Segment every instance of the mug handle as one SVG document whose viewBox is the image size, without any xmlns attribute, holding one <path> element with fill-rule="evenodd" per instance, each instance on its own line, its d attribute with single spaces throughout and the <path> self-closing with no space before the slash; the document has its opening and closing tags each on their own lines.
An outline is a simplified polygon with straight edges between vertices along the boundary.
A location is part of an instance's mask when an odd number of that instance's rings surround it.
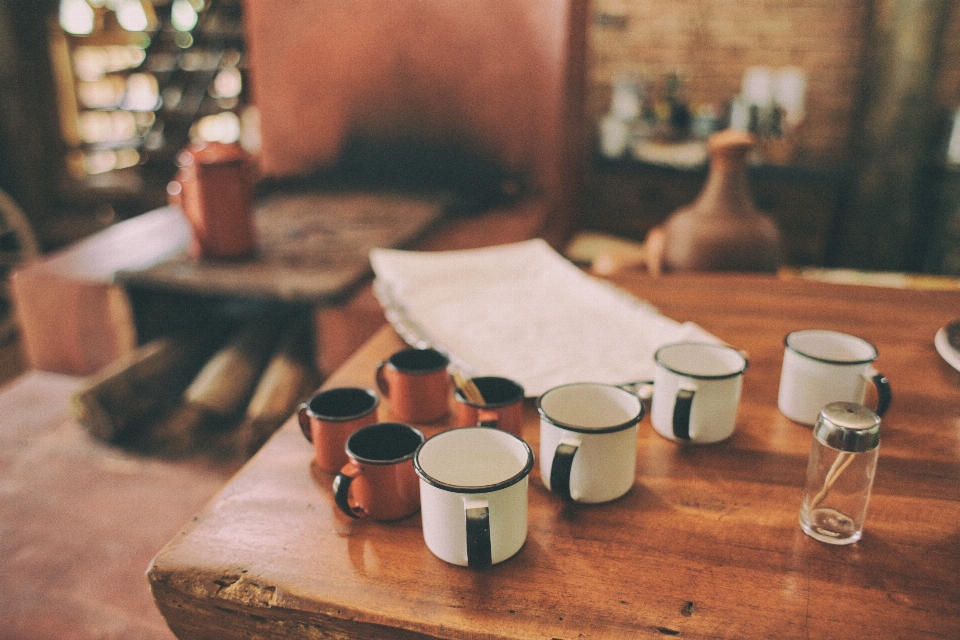
<svg viewBox="0 0 960 640">
<path fill-rule="evenodd" d="M 579 440 L 561 440 L 556 450 L 551 464 L 550 483 L 551 490 L 567 501 L 571 501 L 570 479 L 574 457 L 579 449 L 580 444 Z"/>
<path fill-rule="evenodd" d="M 468 567 L 476 569 L 485 569 L 492 565 L 492 556 L 489 517 L 489 504 L 486 500 L 472 499 L 464 501 L 466 525 L 466 534 Z"/>
<path fill-rule="evenodd" d="M 688 441 L 691 439 L 690 432 L 690 417 L 692 405 L 696 389 L 688 380 L 685 384 L 682 383 L 677 393 L 675 403 L 672 423 L 674 436 L 681 440 Z"/>
<path fill-rule="evenodd" d="M 384 369 L 387 364 L 386 360 L 378 362 L 375 372 L 375 378 L 377 386 L 380 391 L 385 397 L 389 398 L 389 385 L 386 377 L 384 373 Z"/>
<path fill-rule="evenodd" d="M 636 395 L 644 402 L 648 402 L 652 399 L 654 384 L 654 380 L 638 380 L 617 385 L 617 386 Z"/>
<path fill-rule="evenodd" d="M 654 391 L 654 380 L 646 379 L 641 380 L 637 380 L 617 385 L 615 385 L 635 395 L 640 399 L 643 411 L 642 415 L 650 412 L 652 408 L 652 399 Z"/>
<path fill-rule="evenodd" d="M 353 481 L 359 474 L 361 470 L 359 466 L 352 459 L 348 464 L 343 467 L 333 480 L 332 487 L 336 504 L 345 514 L 353 518 L 358 519 L 367 513 L 360 507 L 354 507 L 350 505 L 349 498 L 349 489 Z"/>
<path fill-rule="evenodd" d="M 302 433 L 308 441 L 312 443 L 312 439 L 310 419 L 308 412 L 308 403 L 304 402 L 299 407 L 297 412 L 298 420 Z"/>
<path fill-rule="evenodd" d="M 878 417 L 882 417 L 889 407 L 892 401 L 892 390 L 888 379 L 878 371 L 872 367 L 868 367 L 864 375 L 874 386 L 878 395 L 878 400 L 875 412 Z"/>
<path fill-rule="evenodd" d="M 495 410 L 483 409 L 477 409 L 477 426 L 482 426 L 487 427 L 498 428 L 499 415 Z"/>
</svg>

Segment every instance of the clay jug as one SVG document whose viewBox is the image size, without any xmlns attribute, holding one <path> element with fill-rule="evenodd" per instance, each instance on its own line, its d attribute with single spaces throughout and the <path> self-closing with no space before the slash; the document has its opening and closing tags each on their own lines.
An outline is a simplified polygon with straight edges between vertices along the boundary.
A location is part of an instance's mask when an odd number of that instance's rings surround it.
<svg viewBox="0 0 960 640">
<path fill-rule="evenodd" d="M 704 187 L 694 202 L 673 212 L 664 222 L 648 234 L 646 244 L 648 268 L 653 272 L 690 270 L 776 272 L 781 262 L 781 235 L 773 219 L 755 209 L 749 190 L 747 175 L 747 155 L 755 141 L 750 133 L 733 130 L 726 130 L 712 134 L 707 142 L 710 161 L 708 176 Z"/>
<path fill-rule="evenodd" d="M 179 170 L 167 187 L 168 199 L 171 204 L 182 209 L 192 228 L 191 255 L 197 258 L 232 259 L 249 257 L 256 250 L 256 239 L 253 215 L 253 185 L 254 181 L 252 160 L 239 144 L 225 144 L 216 142 L 192 143 L 179 153 L 177 159 Z"/>
</svg>

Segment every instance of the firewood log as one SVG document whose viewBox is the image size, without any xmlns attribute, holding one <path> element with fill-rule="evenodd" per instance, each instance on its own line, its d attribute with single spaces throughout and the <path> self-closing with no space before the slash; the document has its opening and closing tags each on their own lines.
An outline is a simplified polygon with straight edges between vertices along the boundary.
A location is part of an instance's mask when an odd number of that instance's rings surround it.
<svg viewBox="0 0 960 640">
<path fill-rule="evenodd" d="M 286 328 L 272 357 L 259 381 L 246 410 L 244 418 L 234 433 L 234 449 L 237 455 L 246 458 L 255 453 L 292 413 L 296 406 L 320 385 L 320 375 L 315 364 L 312 336 L 312 319 L 310 314 L 302 314 L 293 318 Z"/>
<path fill-rule="evenodd" d="M 209 341 L 183 336 L 170 336 L 156 339 L 135 349 L 132 353 L 105 367 L 87 381 L 72 397 L 72 409 L 75 417 L 93 436 L 109 442 L 118 442 L 137 437 L 174 404 L 213 350 Z"/>
<path fill-rule="evenodd" d="M 169 455 L 182 455 L 195 449 L 204 442 L 204 431 L 225 427 L 241 415 L 260 376 L 277 339 L 281 324 L 275 315 L 265 318 L 258 318 L 247 323 L 205 364 L 183 393 L 182 402 L 163 420 L 153 428 L 149 442 L 150 447 Z"/>
</svg>

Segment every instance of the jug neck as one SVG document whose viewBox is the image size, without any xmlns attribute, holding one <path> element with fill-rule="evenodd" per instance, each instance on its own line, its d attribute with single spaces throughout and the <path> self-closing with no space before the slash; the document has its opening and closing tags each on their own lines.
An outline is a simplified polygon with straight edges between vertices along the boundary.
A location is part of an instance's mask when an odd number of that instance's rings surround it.
<svg viewBox="0 0 960 640">
<path fill-rule="evenodd" d="M 754 137 L 749 133 L 731 130 L 725 130 L 712 135 L 708 142 L 710 161 L 707 179 L 697 204 L 704 207 L 705 211 L 720 215 L 747 215 L 755 212 L 747 178 L 747 157 L 754 143 Z"/>
</svg>

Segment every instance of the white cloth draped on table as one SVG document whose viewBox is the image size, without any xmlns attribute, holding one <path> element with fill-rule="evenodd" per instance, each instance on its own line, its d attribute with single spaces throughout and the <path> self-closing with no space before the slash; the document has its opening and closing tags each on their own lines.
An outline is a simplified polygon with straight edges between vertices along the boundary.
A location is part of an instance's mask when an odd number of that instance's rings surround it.
<svg viewBox="0 0 960 640">
<path fill-rule="evenodd" d="M 651 305 L 581 271 L 542 240 L 532 240 L 480 249 L 440 252 L 419 252 L 389 249 L 372 249 L 370 256 L 375 276 L 375 292 L 391 323 L 408 343 L 420 347 L 432 346 L 448 354 L 455 365 L 470 375 L 497 375 L 514 379 L 524 387 L 528 397 L 535 397 L 556 385 L 586 381 L 619 384 L 654 378 L 654 353 L 660 345 L 683 341 L 720 341 L 697 325 L 665 317 Z"/>
</svg>

